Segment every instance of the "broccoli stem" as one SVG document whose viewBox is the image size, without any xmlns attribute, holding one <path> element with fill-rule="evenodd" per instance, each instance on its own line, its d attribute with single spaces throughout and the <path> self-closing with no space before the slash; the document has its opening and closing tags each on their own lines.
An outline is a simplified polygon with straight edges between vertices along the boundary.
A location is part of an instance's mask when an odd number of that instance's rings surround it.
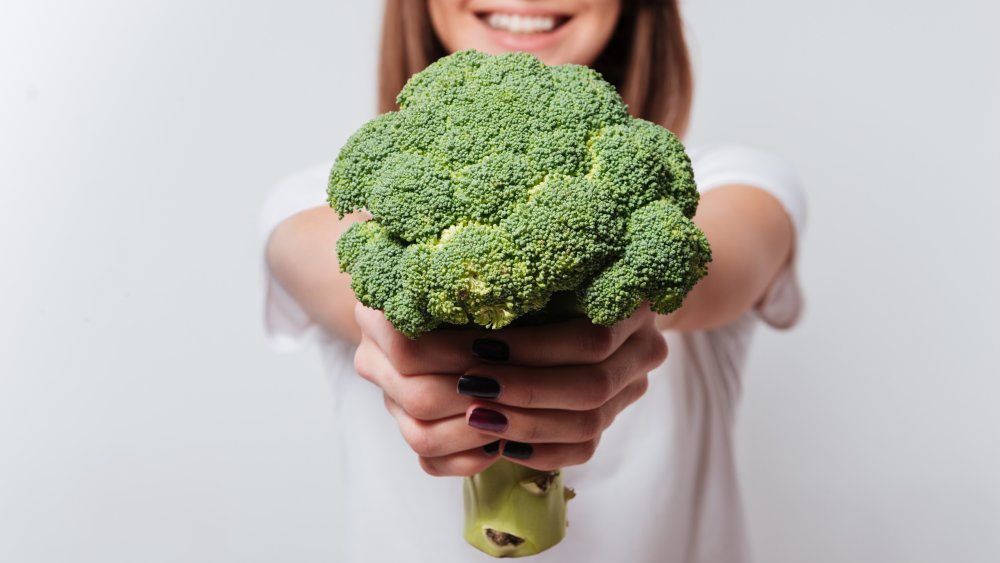
<svg viewBox="0 0 1000 563">
<path fill-rule="evenodd" d="M 494 557 L 519 557 L 537 554 L 559 543 L 564 536 L 567 525 L 566 512 L 567 503 L 576 493 L 564 486 L 560 471 L 542 472 L 501 459 L 482 472 L 464 479 L 465 538 L 474 547 Z"/>
</svg>

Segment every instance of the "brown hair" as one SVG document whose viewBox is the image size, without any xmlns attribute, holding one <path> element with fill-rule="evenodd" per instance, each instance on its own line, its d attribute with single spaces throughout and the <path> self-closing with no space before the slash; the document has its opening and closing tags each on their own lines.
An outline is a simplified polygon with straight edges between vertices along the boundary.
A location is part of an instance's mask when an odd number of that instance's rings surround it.
<svg viewBox="0 0 1000 563">
<path fill-rule="evenodd" d="M 609 81 L 616 86 L 633 115 L 659 124 L 682 136 L 688 125 L 693 94 L 692 73 L 677 0 L 623 0 L 622 12 L 615 30 L 608 44 L 593 65 Z M 426 0 L 386 0 L 382 34 L 378 86 L 378 108 L 380 113 L 398 109 L 394 99 L 409 77 L 447 53 L 433 31 Z"/>
</svg>

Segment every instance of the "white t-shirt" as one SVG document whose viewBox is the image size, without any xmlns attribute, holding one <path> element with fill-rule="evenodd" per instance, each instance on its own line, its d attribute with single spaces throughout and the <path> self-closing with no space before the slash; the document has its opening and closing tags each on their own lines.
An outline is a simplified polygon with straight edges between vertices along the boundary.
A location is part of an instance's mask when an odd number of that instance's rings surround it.
<svg viewBox="0 0 1000 563">
<path fill-rule="evenodd" d="M 778 328 L 793 326 L 801 310 L 800 294 L 791 261 L 774 281 L 759 305 L 731 324 L 710 331 L 665 334 L 669 347 L 669 359 L 652 373 L 646 395 L 619 415 L 603 436 L 597 452 L 587 464 L 563 469 L 564 481 L 578 493 L 568 506 L 569 529 L 563 542 L 531 559 L 536 562 L 741 563 L 750 560 L 734 458 L 733 427 L 743 368 L 754 328 L 760 320 Z M 338 562 L 414 562 L 443 563 L 494 560 L 465 543 L 462 533 L 462 490 L 460 478 L 430 477 L 422 471 L 392 418 L 384 409 L 380 390 L 357 375 L 353 367 L 353 347 L 321 331 L 265 268 L 266 288 L 265 325 L 270 340 L 277 349 L 291 350 L 313 341 L 319 347 L 332 385 L 337 439 L 332 445 L 339 461 L 339 497 L 340 521 L 329 539 L 338 547 Z M 783 205 L 799 234 L 805 221 L 804 193 L 789 166 L 771 156 L 745 147 L 688 148 L 700 192 L 731 184 L 746 184 L 768 191 Z M 325 204 L 329 164 L 294 174 L 274 189 L 263 207 L 261 231 L 264 241 L 278 223 L 296 212 Z"/>
</svg>

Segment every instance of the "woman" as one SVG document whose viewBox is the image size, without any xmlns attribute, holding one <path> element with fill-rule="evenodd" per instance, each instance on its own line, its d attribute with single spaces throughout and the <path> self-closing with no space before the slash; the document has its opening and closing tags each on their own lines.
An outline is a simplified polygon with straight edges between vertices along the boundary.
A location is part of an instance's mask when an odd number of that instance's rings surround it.
<svg viewBox="0 0 1000 563">
<path fill-rule="evenodd" d="M 393 330 L 380 313 L 357 306 L 346 275 L 339 273 L 332 251 L 337 238 L 358 216 L 341 219 L 323 204 L 329 163 L 293 177 L 277 188 L 264 208 L 268 273 L 267 329 L 278 342 L 302 342 L 310 332 L 319 339 L 335 389 L 343 516 L 336 540 L 345 561 L 467 561 L 488 558 L 465 544 L 461 536 L 461 496 L 458 480 L 428 477 L 476 474 L 501 457 L 539 469 L 565 467 L 565 481 L 580 493 L 569 505 L 571 526 L 563 543 L 537 557 L 537 561 L 738 562 L 748 558 L 733 460 L 732 421 L 749 337 L 759 318 L 781 327 L 793 324 L 800 306 L 791 268 L 794 240 L 804 213 L 796 180 L 780 162 L 749 149 L 689 149 L 702 196 L 695 222 L 705 231 L 715 255 L 708 274 L 690 294 L 681 310 L 665 317 L 644 309 L 610 330 L 581 321 L 497 331 L 462 330 L 430 333 L 413 342 Z M 618 87 L 633 114 L 684 134 L 691 105 L 691 76 L 677 3 L 670 0 L 390 0 L 386 5 L 380 66 L 380 111 L 394 110 L 394 97 L 409 76 L 449 52 L 471 48 L 490 53 L 530 51 L 548 64 L 576 63 L 593 66 Z"/>
</svg>

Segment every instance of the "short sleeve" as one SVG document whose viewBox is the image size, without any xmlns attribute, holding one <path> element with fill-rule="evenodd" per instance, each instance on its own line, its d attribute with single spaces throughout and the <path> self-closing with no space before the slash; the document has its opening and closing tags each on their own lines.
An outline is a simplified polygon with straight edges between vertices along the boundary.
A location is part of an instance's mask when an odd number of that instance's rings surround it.
<svg viewBox="0 0 1000 563">
<path fill-rule="evenodd" d="M 806 201 L 805 192 L 798 176 L 787 163 L 768 153 L 742 146 L 722 146 L 710 148 L 690 148 L 689 152 L 700 192 L 704 193 L 714 188 L 735 184 L 749 185 L 768 192 L 781 204 L 791 220 L 796 238 L 794 248 L 799 248 L 799 240 L 806 224 Z M 777 275 L 756 307 L 756 312 L 763 321 L 776 328 L 788 328 L 796 323 L 803 309 L 802 291 L 796 273 L 796 251 L 788 262 Z"/>
<path fill-rule="evenodd" d="M 268 195 L 261 210 L 259 228 L 261 255 L 263 267 L 264 309 L 264 323 L 265 333 L 270 344 L 278 351 L 294 351 L 319 335 L 319 329 L 293 297 L 284 289 L 268 268 L 265 255 L 266 246 L 272 232 L 285 219 L 302 211 L 326 204 L 326 189 L 328 176 L 331 165 L 322 165 L 307 169 L 288 177 L 275 186 Z"/>
</svg>

